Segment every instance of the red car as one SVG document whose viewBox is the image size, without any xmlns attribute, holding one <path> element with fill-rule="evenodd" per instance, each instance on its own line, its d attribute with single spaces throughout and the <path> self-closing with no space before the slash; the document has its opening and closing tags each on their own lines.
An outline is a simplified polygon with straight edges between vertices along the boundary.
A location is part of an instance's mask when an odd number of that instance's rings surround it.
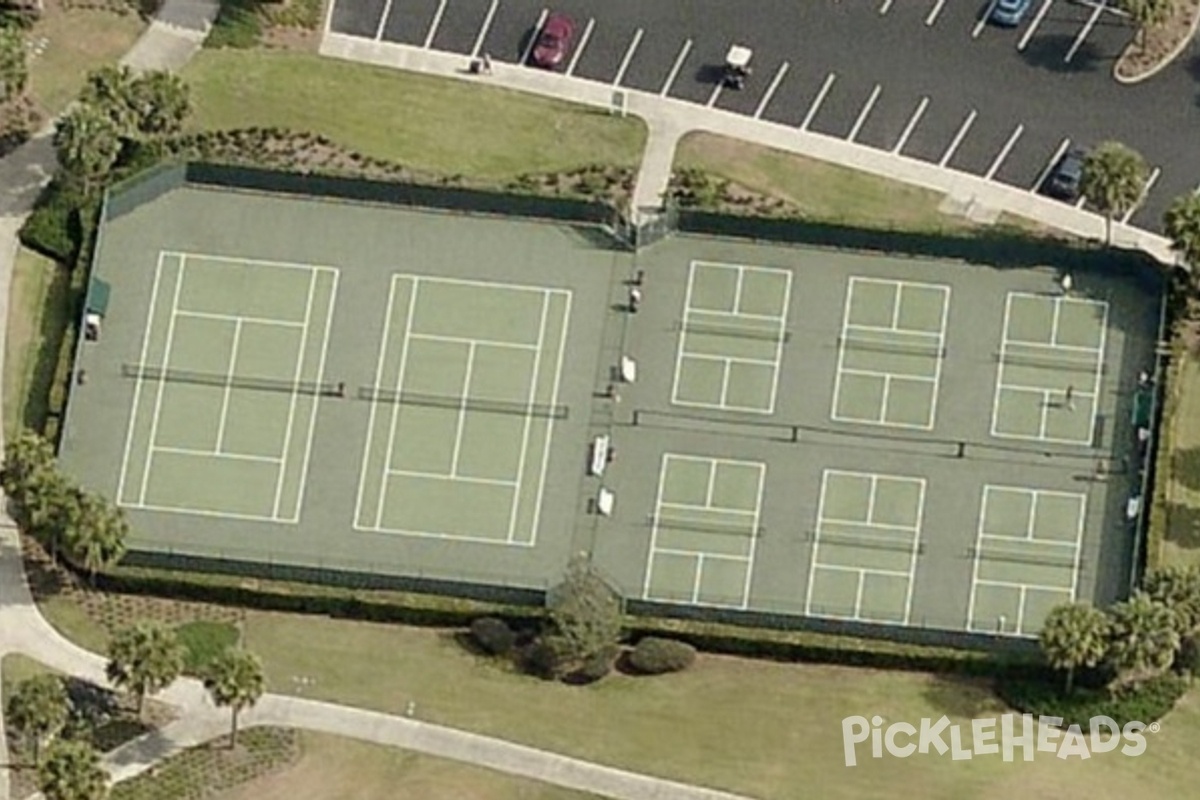
<svg viewBox="0 0 1200 800">
<path fill-rule="evenodd" d="M 570 49 L 575 30 L 575 23 L 563 13 L 552 13 L 547 19 L 539 32 L 531 56 L 532 63 L 536 66 L 547 69 L 556 69 L 563 63 Z"/>
</svg>

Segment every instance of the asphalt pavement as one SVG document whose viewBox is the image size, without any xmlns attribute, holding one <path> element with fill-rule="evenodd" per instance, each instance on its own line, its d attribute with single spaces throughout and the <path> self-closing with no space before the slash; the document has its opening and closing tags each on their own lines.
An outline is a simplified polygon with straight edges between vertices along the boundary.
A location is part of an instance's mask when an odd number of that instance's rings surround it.
<svg viewBox="0 0 1200 800">
<path fill-rule="evenodd" d="M 1119 85 L 1111 78 L 1112 64 L 1135 32 L 1126 17 L 1097 0 L 1036 0 L 1022 25 L 1012 30 L 981 24 L 990 3 L 969 0 L 627 0 L 498 0 L 337 0 L 328 21 L 331 31 L 464 55 L 488 54 L 495 62 L 522 63 L 535 30 L 548 11 L 564 11 L 578 23 L 574 46 L 562 71 L 600 83 L 645 91 L 829 135 L 1027 189 L 1036 189 L 1057 157 L 1070 145 L 1089 146 L 1111 138 L 1140 150 L 1154 170 L 1150 192 L 1128 222 L 1161 231 L 1161 215 L 1173 197 L 1200 188 L 1200 50 L 1193 46 L 1157 77 L 1136 86 Z M 716 80 L 729 47 L 736 43 L 753 49 L 753 74 L 742 92 L 719 88 Z"/>
</svg>

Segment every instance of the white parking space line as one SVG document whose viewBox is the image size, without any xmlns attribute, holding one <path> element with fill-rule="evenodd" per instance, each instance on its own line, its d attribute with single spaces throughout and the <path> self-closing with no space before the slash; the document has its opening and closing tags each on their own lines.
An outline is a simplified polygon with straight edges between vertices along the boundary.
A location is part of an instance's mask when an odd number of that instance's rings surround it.
<svg viewBox="0 0 1200 800">
<path fill-rule="evenodd" d="M 375 41 L 380 41 L 392 7 L 392 0 L 387 0 L 374 37 Z"/>
<path fill-rule="evenodd" d="M 1086 197 L 1081 194 L 1077 200 L 1075 204 L 1075 208 L 1082 209 L 1086 203 L 1087 200 Z"/>
<path fill-rule="evenodd" d="M 755 110 L 754 117 L 756 119 L 760 118 L 765 109 L 789 68 L 788 62 L 783 62 L 777 71 Z"/>
<path fill-rule="evenodd" d="M 876 83 L 868 99 L 861 110 L 847 138 L 851 143 L 855 140 L 880 94 L 882 86 Z"/>
<path fill-rule="evenodd" d="M 990 0 L 987 7 L 975 26 L 972 31 L 971 37 L 976 40 L 981 34 L 991 17 L 999 0 Z"/>
<path fill-rule="evenodd" d="M 827 76 L 822 86 L 800 126 L 800 130 L 806 130 L 819 109 L 832 85 L 836 78 L 835 73 L 830 72 Z"/>
<path fill-rule="evenodd" d="M 660 92 L 660 96 L 666 96 L 668 93 L 691 48 L 693 43 L 691 39 L 687 39 L 683 45 L 668 75 Z"/>
<path fill-rule="evenodd" d="M 712 107 L 722 90 L 724 81 L 718 80 L 716 84 L 713 88 L 706 103 L 706 107 Z"/>
<path fill-rule="evenodd" d="M 1149 176 L 1137 202 L 1128 210 L 1121 220 L 1121 224 L 1127 224 L 1133 215 L 1141 206 L 1157 181 L 1161 174 L 1161 167 L 1155 167 Z"/>
<path fill-rule="evenodd" d="M 994 176 L 1017 142 L 1023 132 L 1023 124 L 1018 124 L 990 167 L 985 176 L 986 179 L 991 180 Z"/>
<path fill-rule="evenodd" d="M 447 4 L 447 0 L 440 0 L 423 44 L 424 49 L 430 49 L 437 30 L 439 26 Z"/>
<path fill-rule="evenodd" d="M 920 120 L 928 105 L 930 100 L 929 96 L 924 96 L 921 100 L 902 132 L 896 144 L 891 151 L 898 154 L 903 148 L 911 134 Z"/>
<path fill-rule="evenodd" d="M 1039 26 L 1046 16 L 1050 8 L 1053 4 L 1054 0 L 1045 0 L 1025 33 L 1019 41 L 1017 45 L 1018 51 L 1023 51 L 1026 47 Z"/>
<path fill-rule="evenodd" d="M 549 13 L 548 9 L 543 8 L 532 30 L 532 33 L 522 53 L 518 64 L 523 65 L 528 64 L 532 51 L 536 44 Z"/>
<path fill-rule="evenodd" d="M 471 58 L 477 58 L 481 48 L 499 5 L 499 0 L 491 0 L 489 8 L 473 47 L 471 54 Z"/>
<path fill-rule="evenodd" d="M 879 9 L 879 15 L 886 15 L 890 9 L 894 1 L 895 0 L 883 0 L 883 2 Z"/>
<path fill-rule="evenodd" d="M 613 86 L 619 86 L 622 80 L 636 50 L 644 34 L 644 30 L 638 27 L 621 63 L 617 74 L 613 81 Z"/>
<path fill-rule="evenodd" d="M 1100 16 L 1106 10 L 1106 4 L 1094 6 L 1094 10 L 1074 41 L 1068 52 L 1064 58 L 1064 62 L 1069 64 L 1092 30 L 1097 22 Z"/>
<path fill-rule="evenodd" d="M 978 112 L 973 109 L 967 116 L 939 162 L 939 167 L 945 167 L 963 140 L 977 116 Z"/>
<path fill-rule="evenodd" d="M 935 24 L 938 17 L 945 4 L 946 0 L 936 0 L 935 4 L 928 15 L 925 20 L 925 25 L 931 27 Z"/>
<path fill-rule="evenodd" d="M 1038 176 L 1030 191 L 1036 193 L 1044 184 L 1050 173 L 1063 156 L 1069 147 L 1071 142 L 1070 138 L 1064 138 L 1055 152 Z"/>
<path fill-rule="evenodd" d="M 589 40 L 594 28 L 595 22 L 594 18 L 589 18 L 588 22 L 571 59 L 565 74 L 569 76 L 572 75 L 586 45 Z"/>
</svg>

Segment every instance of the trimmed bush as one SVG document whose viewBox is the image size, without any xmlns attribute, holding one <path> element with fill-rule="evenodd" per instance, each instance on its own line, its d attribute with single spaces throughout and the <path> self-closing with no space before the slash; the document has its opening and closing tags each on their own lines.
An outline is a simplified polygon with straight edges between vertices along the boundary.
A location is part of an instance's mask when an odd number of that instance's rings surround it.
<svg viewBox="0 0 1200 800">
<path fill-rule="evenodd" d="M 35 208 L 23 225 L 19 234 L 21 242 L 26 246 L 61 263 L 70 266 L 83 239 L 79 221 L 78 210 L 86 204 L 81 194 L 55 181 L 48 185 L 39 198 Z"/>
<path fill-rule="evenodd" d="M 1098 716 L 1111 717 L 1121 728 L 1129 721 L 1139 721 L 1148 725 L 1168 713 L 1187 690 L 1189 680 L 1172 673 L 1165 673 L 1140 683 L 1116 688 L 1080 686 L 1069 695 L 1065 695 L 1061 684 L 1041 678 L 1014 678 L 998 681 L 997 692 L 1002 699 L 1021 712 L 1062 718 L 1064 727 L 1075 724 L 1085 733 L 1089 730 L 1091 719 Z"/>
<path fill-rule="evenodd" d="M 612 670 L 613 664 L 621 649 L 616 646 L 610 646 L 586 658 L 575 671 L 568 676 L 567 682 L 577 685 L 585 685 L 597 682 L 607 676 Z"/>
<path fill-rule="evenodd" d="M 494 617 L 483 617 L 472 621 L 470 628 L 471 636 L 481 649 L 492 656 L 505 656 L 511 652 L 516 643 L 516 634 L 504 620 Z"/>
<path fill-rule="evenodd" d="M 226 650 L 237 645 L 239 635 L 236 627 L 228 622 L 195 621 L 178 626 L 175 630 L 178 640 L 184 651 L 184 673 L 193 676 L 203 676 L 207 667 Z"/>
<path fill-rule="evenodd" d="M 1176 655 L 1173 667 L 1174 671 L 1181 675 L 1193 677 L 1200 677 L 1200 642 L 1195 635 L 1184 637 L 1179 650 Z"/>
<path fill-rule="evenodd" d="M 565 666 L 570 648 L 570 643 L 561 636 L 553 635 L 543 635 L 528 646 L 523 653 L 522 662 L 523 669 L 530 674 L 544 679 L 551 680 L 560 677 Z"/>
<path fill-rule="evenodd" d="M 629 663 L 637 672 L 648 675 L 653 675 L 681 671 L 691 666 L 696 656 L 696 649 L 685 642 L 655 637 L 646 637 L 639 641 L 630 655 Z"/>
</svg>

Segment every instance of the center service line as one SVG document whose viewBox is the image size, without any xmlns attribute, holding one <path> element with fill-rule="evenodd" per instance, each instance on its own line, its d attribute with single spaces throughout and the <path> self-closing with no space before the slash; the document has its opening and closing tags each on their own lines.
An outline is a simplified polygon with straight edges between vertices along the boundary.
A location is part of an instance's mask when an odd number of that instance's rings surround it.
<svg viewBox="0 0 1200 800">
<path fill-rule="evenodd" d="M 589 18 L 588 22 L 576 48 L 565 74 L 568 76 L 572 75 L 584 49 L 593 31 L 595 23 L 594 18 Z"/>
<path fill-rule="evenodd" d="M 929 103 L 930 99 L 928 96 L 924 96 L 903 130 L 901 135 L 891 152 L 895 153 L 899 153 L 902 149 L 924 113 Z"/>
<path fill-rule="evenodd" d="M 977 39 L 981 34 L 988 21 L 992 15 L 999 0 L 990 0 L 989 4 L 973 29 L 971 35 L 972 39 Z"/>
<path fill-rule="evenodd" d="M 638 28 L 628 49 L 622 61 L 617 74 L 613 82 L 613 86 L 619 86 L 644 33 L 643 28 Z"/>
<path fill-rule="evenodd" d="M 693 44 L 691 39 L 687 39 L 681 49 L 674 63 L 660 92 L 660 96 L 665 96 L 667 95 Z"/>
<path fill-rule="evenodd" d="M 830 72 L 827 76 L 812 105 L 806 115 L 800 126 L 800 130 L 806 130 L 811 122 L 836 78 L 835 73 Z"/>
<path fill-rule="evenodd" d="M 1053 4 L 1054 0 L 1045 0 L 1029 27 L 1017 44 L 1018 51 L 1023 51 L 1039 26 L 1044 19 Z"/>
<path fill-rule="evenodd" d="M 491 0 L 491 4 L 487 13 L 481 29 L 474 44 L 471 54 L 472 59 L 477 58 L 498 7 L 499 0 Z"/>
<path fill-rule="evenodd" d="M 873 89 L 871 94 L 866 102 L 859 115 L 847 138 L 849 142 L 854 142 L 862 126 L 878 98 L 881 91 L 881 85 L 876 84 Z"/>
<path fill-rule="evenodd" d="M 536 44 L 549 13 L 548 9 L 543 8 L 537 20 L 533 29 L 533 33 L 522 53 L 519 63 L 521 65 L 526 65 Z"/>
<path fill-rule="evenodd" d="M 759 119 L 789 68 L 788 62 L 783 62 L 779 68 L 758 105 L 754 113 L 754 118 Z"/>
<path fill-rule="evenodd" d="M 439 26 L 447 4 L 447 0 L 440 0 L 423 45 L 424 49 L 428 49 L 431 47 L 434 37 Z"/>
<path fill-rule="evenodd" d="M 939 162 L 939 167 L 945 167 L 962 141 L 977 116 L 977 110 L 973 109 L 966 118 Z"/>
<path fill-rule="evenodd" d="M 1086 39 L 1097 22 L 1100 16 L 1105 10 L 1106 3 L 1096 6 L 1093 12 L 1076 38 L 1064 59 L 1064 63 L 1070 63 L 1073 58 Z"/>
<path fill-rule="evenodd" d="M 986 180 L 991 180 L 1011 151 L 1017 141 L 1023 132 L 1023 124 L 1018 124 L 990 167 L 985 176 Z"/>
</svg>

